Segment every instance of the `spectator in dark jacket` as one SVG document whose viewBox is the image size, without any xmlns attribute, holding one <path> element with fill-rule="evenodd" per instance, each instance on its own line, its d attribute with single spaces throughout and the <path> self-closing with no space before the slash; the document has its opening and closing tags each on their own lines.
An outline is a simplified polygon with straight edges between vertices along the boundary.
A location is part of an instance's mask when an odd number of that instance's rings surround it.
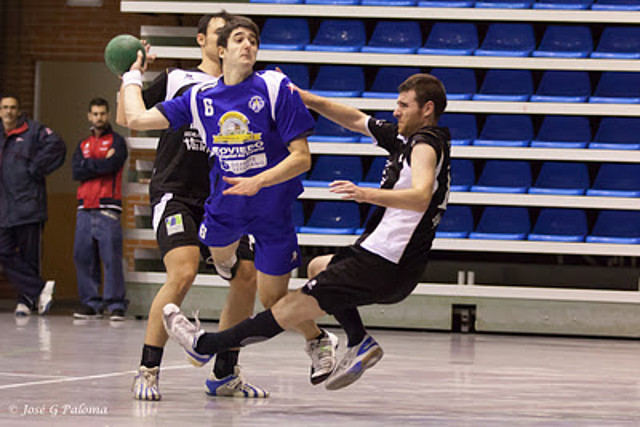
<svg viewBox="0 0 640 427">
<path fill-rule="evenodd" d="M 120 221 L 121 208 L 121 184 L 123 167 L 127 157 L 127 148 L 123 137 L 113 131 L 109 123 L 109 107 L 107 101 L 101 98 L 94 98 L 89 104 L 88 120 L 91 124 L 91 134 L 79 144 L 73 156 L 73 179 L 81 182 L 77 192 L 78 205 L 74 253 L 79 294 L 81 304 L 73 317 L 84 319 L 101 317 L 104 309 L 108 310 L 111 320 L 124 320 L 127 303 L 125 296 L 125 289 L 122 262 L 122 233 Z M 101 260 L 104 267 L 104 299 L 99 293 L 101 278 Z"/>
<path fill-rule="evenodd" d="M 18 292 L 18 301 L 15 311 L 16 316 L 27 316 L 37 308 L 40 314 L 44 314 L 50 309 L 55 282 L 51 281 L 44 282 L 41 277 L 41 243 L 43 227 L 47 217 L 47 200 L 45 177 L 63 164 L 66 152 L 66 146 L 62 139 L 49 128 L 35 121 L 28 119 L 20 110 L 19 99 L 12 95 L 0 96 L 0 262 L 3 266 L 6 276 Z"/>
</svg>

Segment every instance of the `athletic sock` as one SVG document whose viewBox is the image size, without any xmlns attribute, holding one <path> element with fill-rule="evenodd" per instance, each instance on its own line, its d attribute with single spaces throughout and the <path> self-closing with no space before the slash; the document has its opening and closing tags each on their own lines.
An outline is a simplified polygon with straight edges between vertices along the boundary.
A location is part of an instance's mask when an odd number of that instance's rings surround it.
<svg viewBox="0 0 640 427">
<path fill-rule="evenodd" d="M 163 348 L 155 346 L 144 344 L 143 348 L 141 361 L 141 365 L 148 368 L 152 368 L 160 365 L 162 360 L 163 352 Z"/>
<path fill-rule="evenodd" d="M 245 320 L 231 328 L 215 333 L 206 333 L 201 336 L 198 341 L 195 350 L 201 354 L 214 354 L 231 348 L 240 347 L 250 344 L 265 341 L 284 331 L 276 321 L 272 314 L 271 310 L 266 310 L 252 317 Z"/>
<path fill-rule="evenodd" d="M 340 324 L 346 332 L 348 340 L 347 346 L 352 347 L 360 343 L 366 335 L 366 331 L 364 325 L 357 309 L 358 308 L 350 308 L 338 312 L 332 313 L 334 317 Z"/>
<path fill-rule="evenodd" d="M 214 366 L 213 372 L 216 378 L 220 379 L 228 376 L 234 373 L 234 369 L 238 362 L 239 354 L 239 350 L 226 350 L 228 351 L 223 351 L 217 354 Z"/>
</svg>

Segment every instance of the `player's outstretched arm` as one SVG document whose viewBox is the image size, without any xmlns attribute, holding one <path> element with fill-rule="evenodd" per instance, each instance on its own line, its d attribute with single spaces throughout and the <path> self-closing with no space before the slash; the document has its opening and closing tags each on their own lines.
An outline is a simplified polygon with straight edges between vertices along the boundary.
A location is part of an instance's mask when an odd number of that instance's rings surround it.
<svg viewBox="0 0 640 427">
<path fill-rule="evenodd" d="M 309 170 L 311 165 L 311 157 L 306 137 L 293 140 L 289 144 L 289 148 L 290 154 L 275 166 L 260 173 L 252 177 L 240 177 L 236 178 L 224 177 L 222 178 L 232 186 L 223 192 L 224 195 L 238 195 L 253 196 L 262 188 L 267 187 L 281 183 L 293 178 Z"/>
<path fill-rule="evenodd" d="M 170 124 L 167 118 L 156 108 L 146 109 L 142 95 L 142 73 L 144 72 L 143 57 L 142 52 L 139 50 L 137 59 L 131 67 L 129 72 L 125 73 L 123 77 L 121 96 L 124 106 L 125 122 L 130 129 L 137 130 L 145 130 L 164 129 L 168 128 Z"/>
<path fill-rule="evenodd" d="M 330 191 L 341 195 L 344 200 L 353 200 L 359 203 L 369 203 L 381 206 L 402 209 L 412 210 L 420 212 L 426 211 L 431 201 L 435 180 L 436 158 L 436 152 L 431 146 L 424 144 L 418 144 L 413 148 L 411 158 L 412 184 L 410 188 L 402 189 L 387 189 L 364 187 L 360 187 L 349 181 L 335 181 L 330 184 Z"/>
<path fill-rule="evenodd" d="M 335 102 L 329 99 L 296 87 L 301 98 L 306 106 L 332 121 L 350 130 L 364 134 L 369 135 L 367 128 L 367 120 L 368 116 L 364 113 L 357 109 L 346 105 Z"/>
</svg>

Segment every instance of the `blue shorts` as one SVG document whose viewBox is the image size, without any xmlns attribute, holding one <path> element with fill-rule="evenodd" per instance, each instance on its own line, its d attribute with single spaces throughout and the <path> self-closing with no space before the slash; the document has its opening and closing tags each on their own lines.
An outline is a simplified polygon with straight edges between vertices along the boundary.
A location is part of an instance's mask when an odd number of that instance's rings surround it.
<svg viewBox="0 0 640 427">
<path fill-rule="evenodd" d="M 271 275 L 283 275 L 298 267 L 302 261 L 291 213 L 291 206 L 280 210 L 277 215 L 272 214 L 267 217 L 263 216 L 259 210 L 252 210 L 256 214 L 250 215 L 233 215 L 229 213 L 216 213 L 206 209 L 199 231 L 200 240 L 209 247 L 222 247 L 227 246 L 238 240 L 245 234 L 252 234 L 255 239 L 255 266 L 258 271 Z"/>
</svg>

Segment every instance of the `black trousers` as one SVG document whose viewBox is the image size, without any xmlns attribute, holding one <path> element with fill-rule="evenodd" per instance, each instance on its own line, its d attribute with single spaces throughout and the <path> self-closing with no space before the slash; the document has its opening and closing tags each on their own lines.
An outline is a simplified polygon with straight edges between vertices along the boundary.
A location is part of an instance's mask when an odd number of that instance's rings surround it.
<svg viewBox="0 0 640 427">
<path fill-rule="evenodd" d="M 0 262 L 3 266 L 5 274 L 18 293 L 18 302 L 26 304 L 31 309 L 37 308 L 38 298 L 44 286 L 44 282 L 41 277 L 41 248 L 42 234 L 44 223 L 39 222 L 6 228 L 0 227 Z"/>
</svg>

